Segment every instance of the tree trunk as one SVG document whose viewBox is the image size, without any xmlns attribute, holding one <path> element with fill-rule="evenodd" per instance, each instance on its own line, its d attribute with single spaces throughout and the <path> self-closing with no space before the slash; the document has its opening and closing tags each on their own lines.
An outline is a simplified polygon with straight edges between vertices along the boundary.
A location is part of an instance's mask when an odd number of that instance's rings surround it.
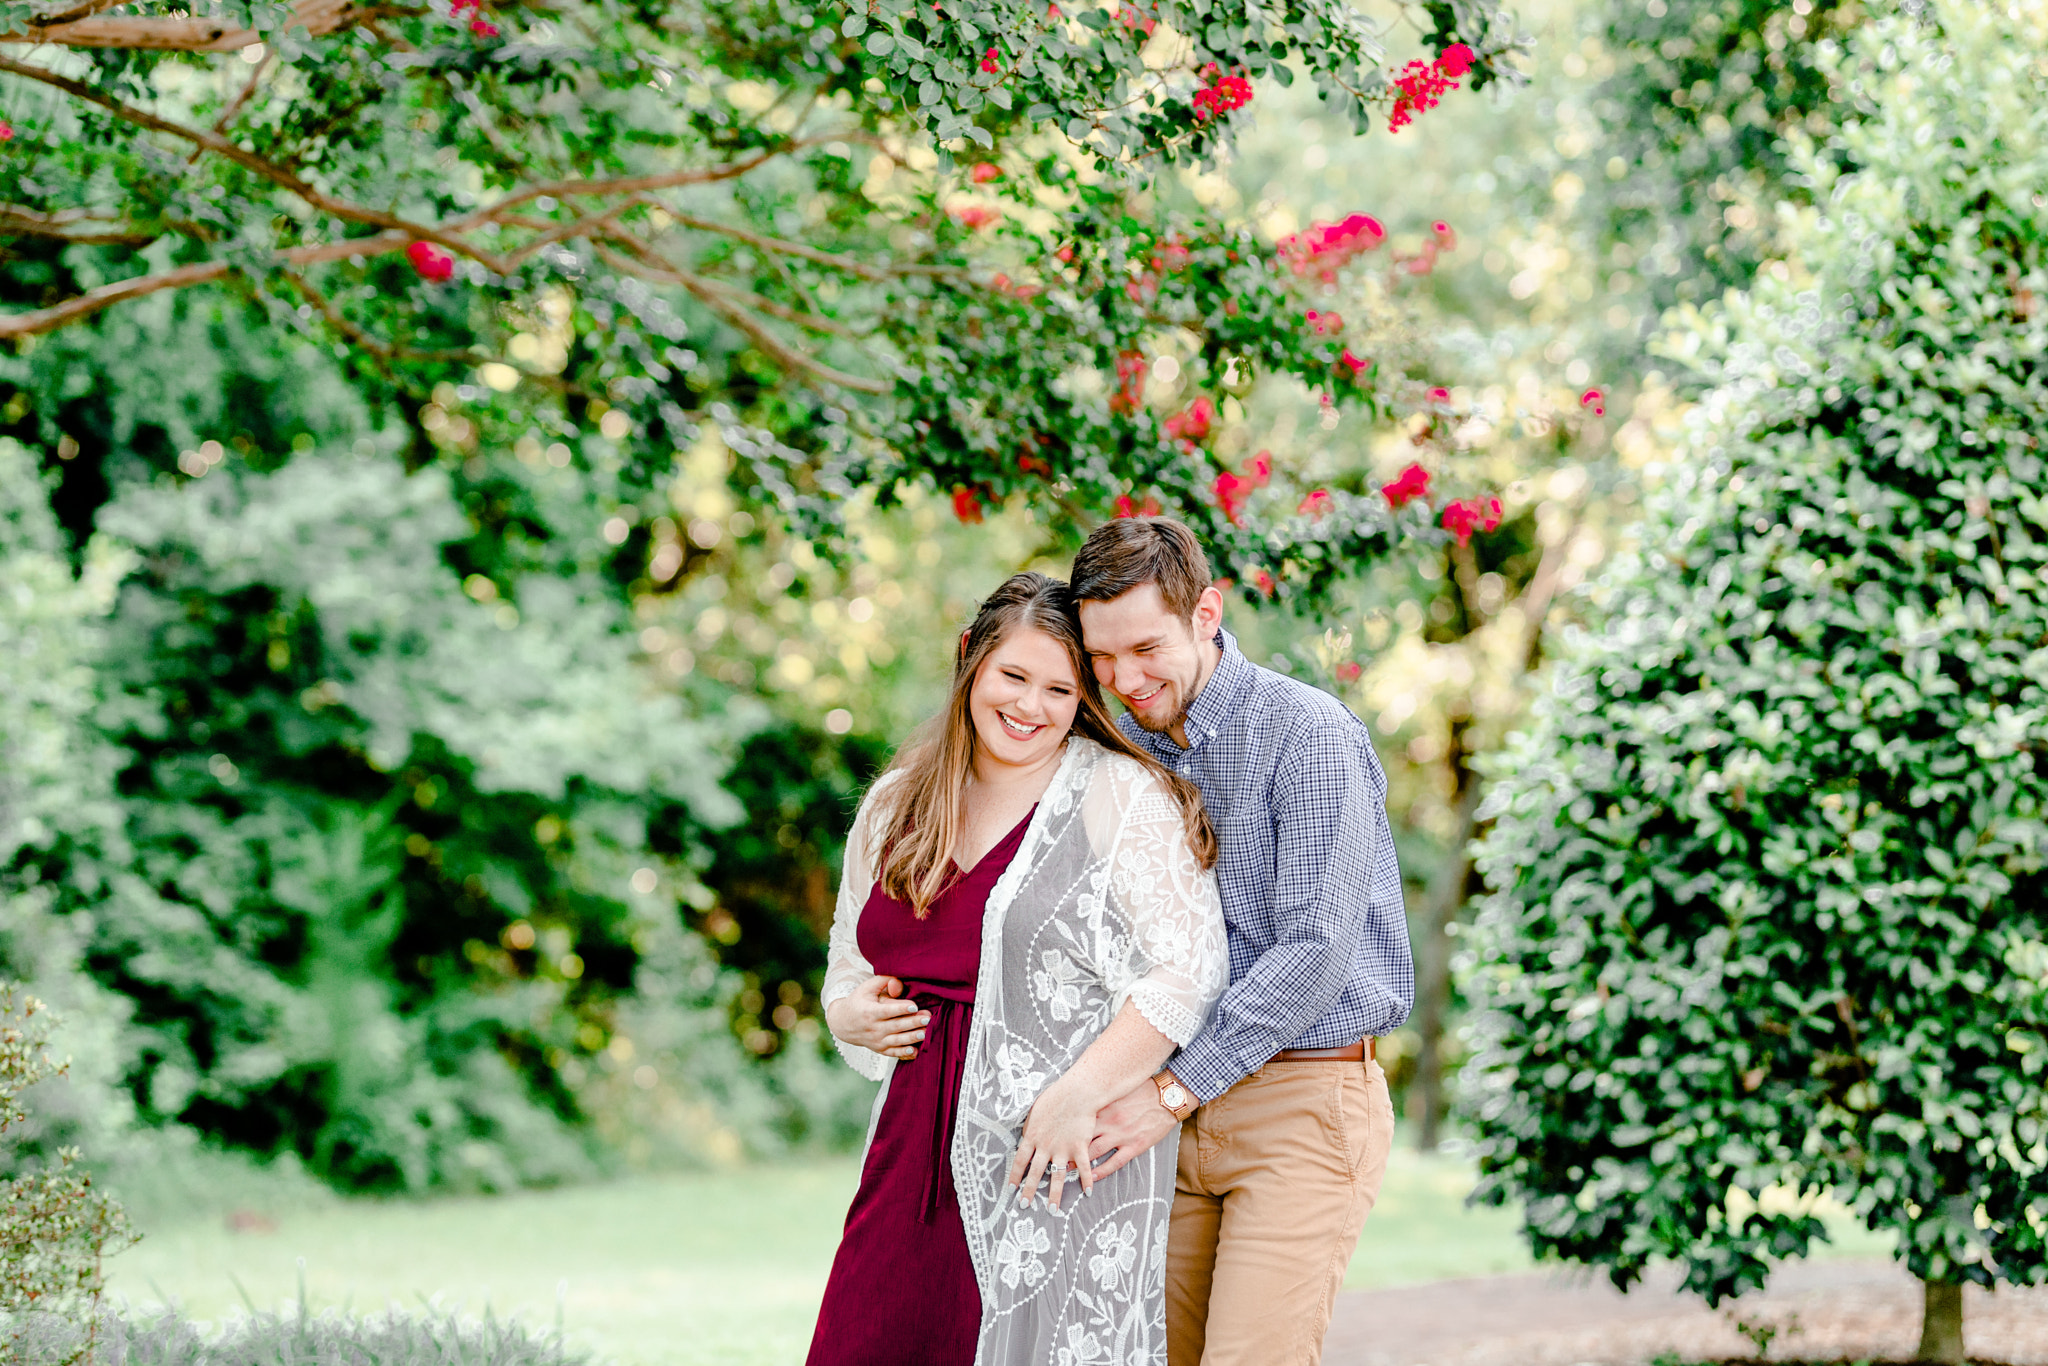
<svg viewBox="0 0 2048 1366">
<path fill-rule="evenodd" d="M 1471 765 L 1472 754 L 1468 733 L 1474 719 L 1470 714 L 1453 714 L 1446 757 L 1453 778 L 1453 830 L 1444 862 L 1431 882 L 1415 946 L 1416 1000 L 1411 1019 L 1420 1039 L 1407 1105 L 1419 1151 L 1433 1151 L 1439 1144 L 1448 1107 L 1444 1081 L 1443 1045 L 1449 1009 L 1452 939 L 1449 930 L 1469 894 L 1475 869 L 1468 850 L 1476 833 L 1481 784 Z M 1513 675 L 1515 681 L 1534 668 L 1539 658 L 1543 626 L 1577 524 L 1545 547 L 1537 568 L 1518 600 L 1523 620 L 1523 637 Z M 1480 602 L 1478 561 L 1470 545 L 1451 547 L 1449 568 L 1462 596 L 1470 635 L 1490 620 Z"/>
<path fill-rule="evenodd" d="M 1419 1151 L 1433 1151 L 1439 1143 L 1446 1114 L 1443 1047 L 1451 986 L 1450 964 L 1454 946 L 1449 928 L 1466 899 L 1474 866 L 1467 850 L 1475 831 L 1480 785 L 1463 744 L 1467 722 L 1453 725 L 1449 761 L 1457 785 L 1452 836 L 1447 855 L 1430 885 L 1416 945 L 1416 1003 L 1412 1021 L 1420 1038 L 1414 1074 L 1410 1084 L 1408 1107 Z"/>
<path fill-rule="evenodd" d="M 1922 1332 L 1915 1359 L 1921 1362 L 1958 1366 L 1966 1360 L 1963 1336 L 1963 1305 L 1961 1284 L 1924 1282 L 1924 1310 Z"/>
</svg>

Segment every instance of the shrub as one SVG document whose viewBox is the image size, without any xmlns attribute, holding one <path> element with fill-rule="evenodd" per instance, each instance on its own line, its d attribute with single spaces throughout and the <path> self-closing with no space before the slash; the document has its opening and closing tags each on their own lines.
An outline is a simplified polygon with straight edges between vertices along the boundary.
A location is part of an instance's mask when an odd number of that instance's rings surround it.
<svg viewBox="0 0 2048 1366">
<path fill-rule="evenodd" d="M 60 1336 L 67 1347 L 50 1359 L 63 1364 L 91 1354 L 99 1320 L 102 1257 L 132 1241 L 122 1209 L 76 1168 L 77 1150 L 66 1148 L 45 1168 L 0 1184 L 0 1339 L 18 1343 L 36 1323 L 70 1325 Z M 0 986 L 0 1135 L 20 1124 L 27 1112 L 19 1097 L 29 1086 L 64 1070 L 50 1059 L 45 1048 L 50 1020 L 46 1006 L 9 985 Z"/>
<path fill-rule="evenodd" d="M 2048 425 L 2048 75 L 2039 64 L 2043 22 L 1953 0 L 1926 22 L 1878 22 L 1823 60 L 1857 107 L 1838 144 L 1800 158 L 1822 208 L 1787 223 L 1797 258 L 1673 339 L 1713 384 L 1631 554 L 1618 558 L 1592 598 L 1605 624 L 1566 643 L 1540 725 L 1503 758 L 1482 865 L 1494 890 L 1481 919 L 1477 989 L 1488 1015 L 1475 1097 L 1485 1199 L 1526 1201 L 1525 1229 L 1538 1252 L 1601 1264 L 1626 1285 L 1656 1256 L 1677 1260 L 1689 1287 L 1715 1300 L 1761 1284 L 1773 1259 L 1804 1254 L 1823 1233 L 1809 1201 L 1830 1191 L 1898 1241 L 1899 1258 L 1928 1285 L 1924 1357 L 1961 1360 L 1961 1283 L 2034 1282 L 2048 1275 L 2048 887 L 2042 860 L 2048 796 L 2048 486 L 2039 442 Z"/>
<path fill-rule="evenodd" d="M 454 1314 L 431 1316 L 392 1313 L 368 1319 L 331 1311 L 316 1316 L 302 1309 L 290 1314 L 264 1313 L 233 1320 L 214 1335 L 171 1313 L 136 1319 L 107 1314 L 98 1321 L 95 1366 L 310 1366 L 581 1366 L 589 1356 L 567 1348 L 558 1330 L 539 1334 L 514 1321 L 463 1319 Z M 21 1366 L 54 1366 L 76 1358 L 87 1329 L 74 1322 L 48 1317 L 37 1319 L 19 1341 Z"/>
</svg>

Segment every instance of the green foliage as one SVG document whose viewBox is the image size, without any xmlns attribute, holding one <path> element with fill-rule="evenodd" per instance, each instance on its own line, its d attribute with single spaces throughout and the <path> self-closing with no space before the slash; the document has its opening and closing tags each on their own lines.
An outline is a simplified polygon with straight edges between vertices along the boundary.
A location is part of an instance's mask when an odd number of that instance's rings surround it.
<svg viewBox="0 0 2048 1366">
<path fill-rule="evenodd" d="M 73 892 L 95 889 L 105 874 L 93 852 L 119 842 L 121 810 L 113 788 L 120 753 L 97 736 L 87 721 L 97 696 L 92 664 L 99 626 L 127 560 L 102 546 L 75 577 L 32 456 L 17 443 L 0 437 L 0 974 L 66 1013 L 65 1041 L 80 1061 L 70 1074 L 43 1087 L 35 1116 L 9 1136 L 14 1155 L 51 1158 L 64 1146 L 85 1142 L 101 1153 L 133 1116 L 117 1085 L 123 1003 L 79 971 L 91 920 L 77 915 Z"/>
<path fill-rule="evenodd" d="M 78 1151 L 66 1147 L 43 1169 L 0 1183 L 0 1338 L 9 1342 L 11 1360 L 34 1319 L 79 1326 L 80 1347 L 54 1359 L 67 1363 L 90 1353 L 101 1295 L 103 1258 L 133 1241 L 123 1209 L 76 1167 Z M 28 1117 L 20 1093 L 63 1070 L 46 1053 L 49 1019 L 45 1005 L 9 984 L 0 985 L 0 1136 Z"/>
<path fill-rule="evenodd" d="M 1955 0 L 1924 24 L 1887 20 L 1820 54 L 1823 75 L 1855 103 L 1837 143 L 1798 156 L 1823 208 L 1798 218 L 1788 282 L 1769 277 L 1668 340 L 1711 385 L 1635 539 L 1592 592 L 1600 626 L 1567 639 L 1540 725 L 1497 761 L 1475 986 L 1488 1013 L 1473 1095 L 1486 1199 L 1526 1201 L 1526 1231 L 1538 1252 L 1602 1264 L 1626 1285 L 1656 1256 L 1681 1262 L 1688 1286 L 1717 1300 L 1761 1284 L 1772 1259 L 1806 1253 L 1821 1231 L 1808 1202 L 1830 1191 L 1874 1230 L 1896 1232 L 1903 1262 L 1929 1282 L 2036 1282 L 2048 1275 L 2048 785 L 2048 479 L 2039 442 L 2047 426 L 2048 104 L 2038 20 Z"/>
<path fill-rule="evenodd" d="M 1 229 L 18 248 L 0 272 L 0 297 L 20 306 L 0 334 L 31 337 L 190 287 L 217 329 L 208 349 L 257 332 L 265 355 L 334 348 L 373 410 L 401 398 L 411 460 L 525 437 L 597 467 L 626 438 L 616 510 L 629 527 L 613 567 L 625 573 L 659 562 L 655 517 L 641 506 L 677 450 L 714 435 L 739 456 L 747 500 L 812 533 L 831 530 L 851 493 L 909 482 L 964 497 L 963 514 L 1016 493 L 1084 522 L 1107 515 L 1118 495 L 1154 496 L 1206 526 L 1238 578 L 1265 569 L 1309 599 L 1396 538 L 1375 498 L 1344 498 L 1317 523 L 1290 516 L 1299 487 L 1242 526 L 1210 490 L 1227 463 L 1212 440 L 1178 440 L 1128 387 L 1169 335 L 1190 344 L 1189 379 L 1216 400 L 1260 374 L 1289 375 L 1366 414 L 1427 406 L 1368 327 L 1304 321 L 1329 306 L 1237 221 L 1156 214 L 1146 192 L 1161 165 L 1228 149 L 1235 117 L 1195 118 L 1190 96 L 1219 72 L 1312 76 L 1326 101 L 1354 116 L 1388 99 L 1376 28 L 1345 3 L 1085 5 L 1056 20 L 1039 0 L 981 0 L 933 9 L 904 0 L 852 12 L 706 1 L 652 11 L 607 0 L 548 10 L 494 10 L 502 35 L 467 34 L 440 13 L 338 14 L 270 2 L 227 11 L 240 53 L 186 51 L 184 10 L 97 20 L 91 45 L 67 50 L 64 24 L 39 29 L 58 54 L 47 62 L 0 61 L 0 87 L 18 134 L 0 165 Z M 1430 5 L 1432 47 L 1461 41 L 1478 51 L 1470 85 L 1501 77 L 1520 42 L 1489 0 Z M 156 470 L 205 473 L 177 415 L 158 410 L 145 458 Z M 274 462 L 300 433 L 249 431 L 250 444 Z M 1348 342 L 1379 363 L 1360 378 L 1340 362 Z M 995 181 L 954 164 L 954 152 L 987 159 Z"/>
<path fill-rule="evenodd" d="M 259 1152 L 294 1150 L 325 1176 L 357 1186 L 502 1185 L 570 1174 L 586 1166 L 564 1063 L 605 1053 L 618 1000 L 633 987 L 635 940 L 674 898 L 704 896 L 688 867 L 650 852 L 651 828 L 682 849 L 689 829 L 738 815 L 714 780 L 727 764 L 726 729 L 684 714 L 681 697 L 634 688 L 631 635 L 590 563 L 522 579 L 517 602 L 446 572 L 442 558 L 470 529 L 439 471 L 409 476 L 388 459 L 306 455 L 273 474 L 218 477 L 191 489 L 139 489 L 106 510 L 102 523 L 142 556 L 107 629 L 105 725 L 135 760 L 123 777 L 135 869 L 121 913 L 102 914 L 90 961 L 97 975 L 138 1004 L 139 1056 L 130 1076 L 149 1118 L 180 1120 Z"/>
<path fill-rule="evenodd" d="M 295 1314 L 268 1312 L 239 1317 L 212 1332 L 169 1311 L 143 1316 L 104 1315 L 96 1322 L 97 1352 L 113 1363 L 146 1362 L 153 1366 L 269 1366 L 280 1361 L 306 1366 L 583 1366 L 590 1354 L 566 1347 L 558 1331 L 536 1331 L 516 1321 L 466 1319 L 456 1314 L 411 1314 L 394 1310 L 368 1319 L 344 1312 L 308 1313 L 302 1305 Z M 61 1320 L 41 1318 L 29 1323 L 17 1348 L 22 1366 L 64 1366 L 84 1352 L 85 1330 Z"/>
<path fill-rule="evenodd" d="M 1778 205 L 1810 203 L 1810 188 L 1792 162 L 1801 138 L 1826 139 L 1847 102 L 1846 90 L 1831 79 L 1822 54 L 1874 13 L 1891 13 L 1891 4 L 1827 0 L 1787 5 L 1774 0 L 1597 0 L 1564 22 L 1562 79 L 1546 81 L 1536 105 L 1539 134 L 1493 164 L 1527 212 L 1548 220 L 1604 296 L 1605 309 L 1570 308 L 1579 345 L 1598 359 L 1611 391 L 1628 386 L 1665 309 L 1717 298 L 1787 254 Z"/>
</svg>

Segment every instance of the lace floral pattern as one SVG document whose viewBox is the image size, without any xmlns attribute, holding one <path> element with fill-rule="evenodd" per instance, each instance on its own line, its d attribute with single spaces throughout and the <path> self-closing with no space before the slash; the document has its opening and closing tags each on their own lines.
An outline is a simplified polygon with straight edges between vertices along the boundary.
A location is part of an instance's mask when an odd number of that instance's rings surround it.
<svg viewBox="0 0 2048 1366">
<path fill-rule="evenodd" d="M 1203 1024 L 1229 978 L 1224 926 L 1214 878 L 1201 870 L 1187 844 L 1178 807 L 1148 769 L 1076 736 L 1032 819 L 1022 845 L 991 894 L 983 922 L 982 953 L 951 1161 L 984 1309 L 976 1366 L 1165 1366 L 1163 1299 L 1166 1239 L 1174 1187 L 1177 1133 L 1101 1182 L 1085 1200 L 1072 1185 L 1055 1211 L 1042 1198 L 1021 1209 L 1002 1183 L 1031 1105 L 1051 1081 L 1066 1072 L 1129 1000 L 1176 1044 L 1186 1044 Z M 839 893 L 823 1000 L 829 1005 L 873 973 L 855 944 L 855 922 L 874 879 L 866 836 L 885 785 L 877 783 L 854 825 Z M 862 1074 L 885 1080 L 894 1063 L 862 1048 L 841 1050 Z"/>
</svg>

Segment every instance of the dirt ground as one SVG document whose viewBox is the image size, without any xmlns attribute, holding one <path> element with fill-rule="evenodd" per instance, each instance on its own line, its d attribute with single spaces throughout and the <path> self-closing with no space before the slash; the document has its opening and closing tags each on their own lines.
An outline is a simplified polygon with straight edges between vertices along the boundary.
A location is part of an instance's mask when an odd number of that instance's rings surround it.
<svg viewBox="0 0 2048 1366">
<path fill-rule="evenodd" d="M 1765 1360 L 1908 1360 L 1917 1342 L 1921 1305 L 1920 1285 L 1892 1264 L 1837 1261 L 1786 1265 L 1764 1291 L 1709 1311 L 1697 1297 L 1674 1293 L 1675 1277 L 1666 1275 L 1622 1296 L 1604 1281 L 1558 1273 L 1452 1281 L 1341 1295 L 1324 1349 L 1324 1366 L 1643 1366 L 1668 1353 L 1689 1361 L 1753 1357 L 1753 1344 L 1738 1331 L 1737 1322 L 1778 1327 Z M 1973 1359 L 2013 1366 L 2048 1366 L 2048 1289 L 2005 1289 L 1990 1295 L 1971 1287 L 1965 1295 L 1965 1340 Z"/>
</svg>

